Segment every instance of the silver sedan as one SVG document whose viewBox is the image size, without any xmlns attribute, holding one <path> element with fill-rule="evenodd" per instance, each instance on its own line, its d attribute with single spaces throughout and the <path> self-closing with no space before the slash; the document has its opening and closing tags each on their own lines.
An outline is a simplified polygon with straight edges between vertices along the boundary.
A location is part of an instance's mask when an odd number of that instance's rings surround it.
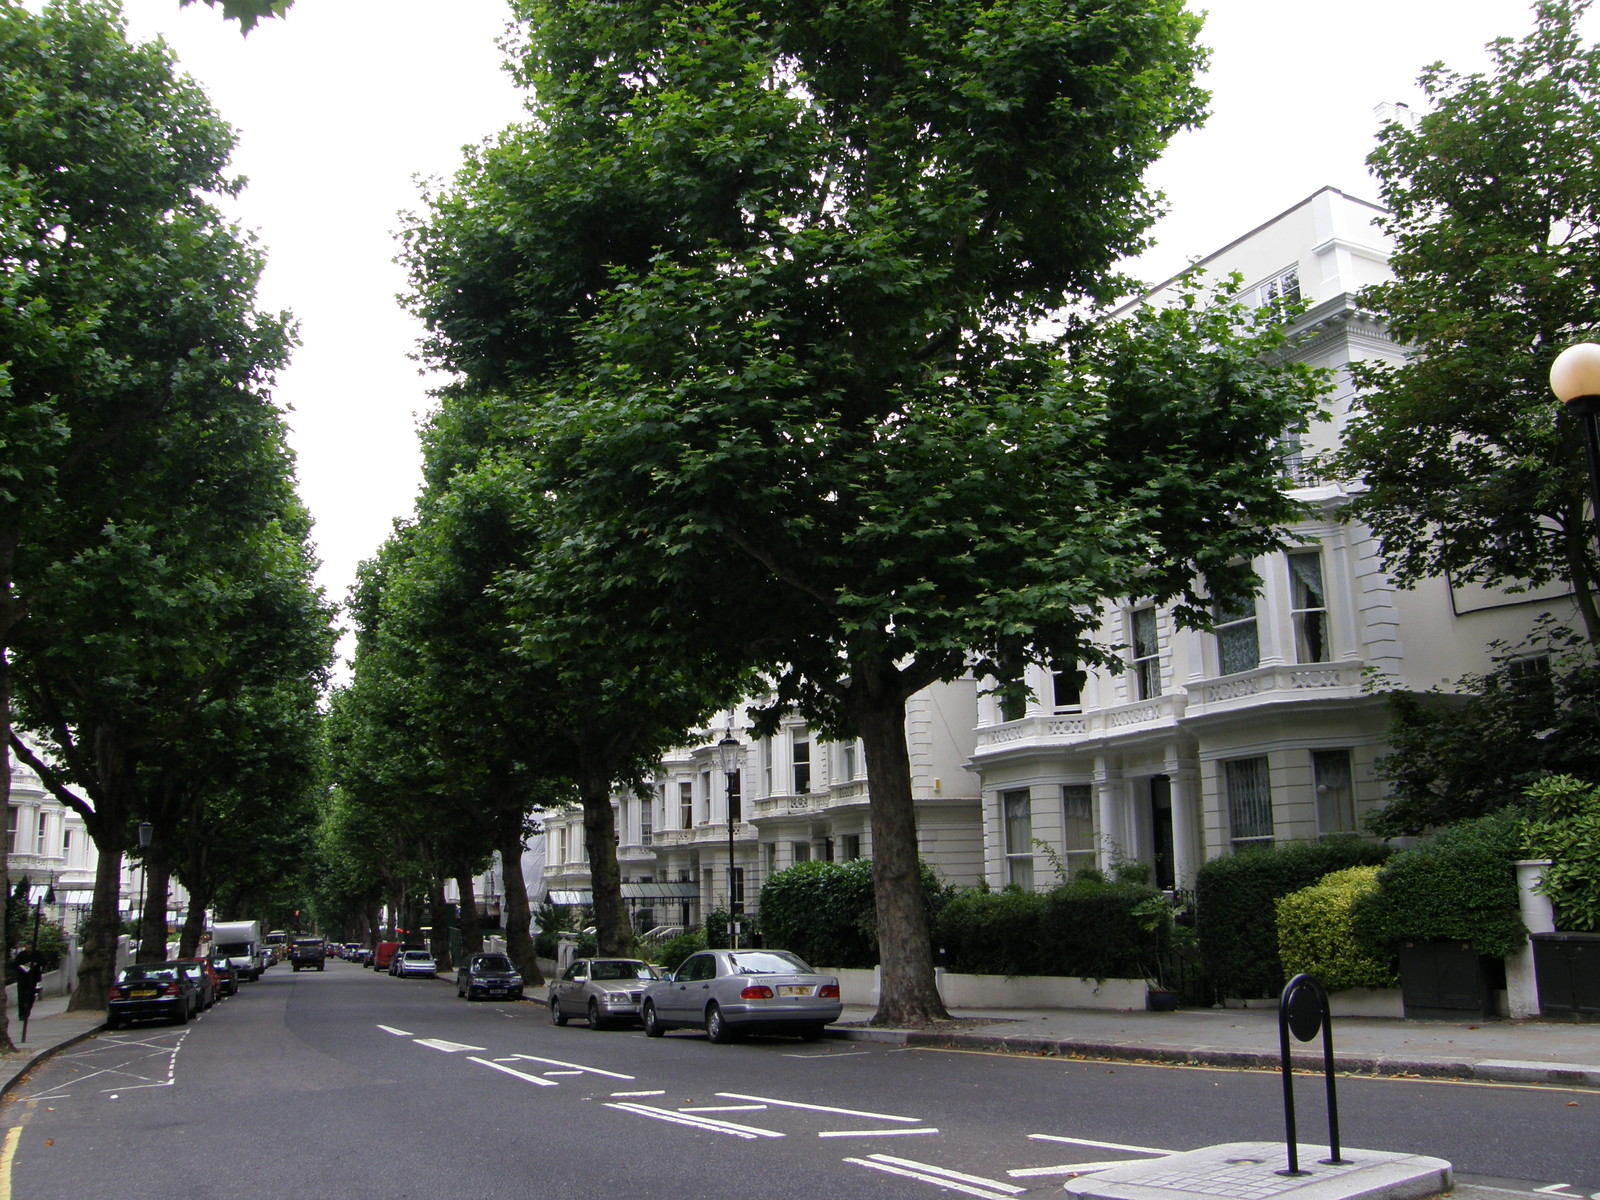
<svg viewBox="0 0 1600 1200">
<path fill-rule="evenodd" d="M 838 1019 L 843 1009 L 837 977 L 818 973 L 797 956 L 782 950 L 706 950 L 690 956 L 671 979 L 649 985 L 642 1002 L 641 1016 L 647 1036 L 658 1037 L 673 1027 L 703 1028 L 712 1042 L 725 1043 L 744 1031 L 789 1033 L 810 1040 L 820 1037 L 826 1025 Z"/>
<path fill-rule="evenodd" d="M 561 977 L 551 982 L 548 998 L 551 1022 L 557 1026 L 565 1025 L 569 1018 L 584 1018 L 592 1029 L 601 1029 L 614 1022 L 638 1020 L 641 1002 L 646 985 L 661 978 L 663 973 L 652 965 L 636 959 L 593 958 L 575 960 Z"/>
</svg>

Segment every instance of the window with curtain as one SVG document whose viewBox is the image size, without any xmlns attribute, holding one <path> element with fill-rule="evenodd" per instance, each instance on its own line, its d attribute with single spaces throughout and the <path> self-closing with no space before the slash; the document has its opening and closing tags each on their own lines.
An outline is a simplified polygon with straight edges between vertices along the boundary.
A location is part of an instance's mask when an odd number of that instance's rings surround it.
<svg viewBox="0 0 1600 1200">
<path fill-rule="evenodd" d="M 1063 855 L 1069 876 L 1076 875 L 1081 869 L 1096 866 L 1093 789 L 1089 784 L 1071 784 L 1062 786 L 1063 814 Z"/>
<path fill-rule="evenodd" d="M 687 781 L 679 781 L 679 827 L 686 830 L 692 828 L 693 804 L 692 784 Z"/>
<path fill-rule="evenodd" d="M 796 739 L 793 744 L 793 762 L 794 794 L 799 795 L 808 794 L 811 789 L 811 769 L 810 754 L 811 746 L 809 741 Z"/>
<path fill-rule="evenodd" d="M 1296 661 L 1302 663 L 1330 662 L 1330 650 L 1327 637 L 1328 613 L 1319 550 L 1293 552 L 1287 555 L 1290 576 L 1291 596 L 1291 616 L 1295 640 Z"/>
<path fill-rule="evenodd" d="M 1357 828 L 1355 815 L 1351 753 L 1348 749 L 1317 751 L 1312 752 L 1313 775 L 1319 835 L 1355 834 Z"/>
<path fill-rule="evenodd" d="M 1260 665 L 1260 654 L 1255 599 L 1251 597 L 1235 603 L 1215 605 L 1213 627 L 1218 649 L 1220 674 L 1226 675 L 1253 670 Z"/>
<path fill-rule="evenodd" d="M 1132 667 L 1137 694 L 1135 699 L 1151 699 L 1161 695 L 1159 647 L 1156 612 L 1152 606 L 1132 611 L 1131 615 Z"/>
<path fill-rule="evenodd" d="M 1002 792 L 1001 796 L 1007 864 L 1007 882 L 1031 891 L 1034 883 L 1031 819 L 1031 792 L 1025 789 Z"/>
<path fill-rule="evenodd" d="M 655 793 L 640 797 L 640 845 L 647 846 L 652 845 L 654 817 Z"/>
<path fill-rule="evenodd" d="M 1274 836 L 1274 827 L 1268 763 L 1265 756 L 1228 761 L 1223 764 L 1232 844 L 1236 849 L 1251 844 L 1271 844 Z"/>
</svg>

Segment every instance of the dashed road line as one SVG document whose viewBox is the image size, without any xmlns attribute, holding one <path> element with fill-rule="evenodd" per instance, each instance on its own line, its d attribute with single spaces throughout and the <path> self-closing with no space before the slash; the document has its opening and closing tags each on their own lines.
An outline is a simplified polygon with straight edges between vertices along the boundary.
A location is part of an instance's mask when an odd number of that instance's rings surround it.
<svg viewBox="0 0 1600 1200">
<path fill-rule="evenodd" d="M 888 1137 L 938 1134 L 940 1130 L 936 1127 L 920 1127 L 914 1128 L 852 1130 L 819 1131 L 817 1137 L 822 1138 L 871 1137 L 875 1138 Z"/>
<path fill-rule="evenodd" d="M 1176 1150 L 1132 1145 L 1059 1135 L 1035 1133 L 1027 1135 L 1030 1140 L 1060 1143 L 1084 1146 L 1164 1157 L 1180 1153 Z"/>
<path fill-rule="evenodd" d="M 419 1045 L 448 1053 L 454 1053 L 470 1051 L 487 1052 L 485 1047 L 470 1045 L 434 1038 L 413 1038 L 414 1042 Z"/>
<path fill-rule="evenodd" d="M 718 1092 L 716 1096 L 727 1099 L 750 1101 L 777 1106 L 838 1115 L 907 1123 L 916 1123 L 922 1119 L 917 1117 L 872 1112 L 786 1100 L 775 1098 L 735 1093 Z"/>
<path fill-rule="evenodd" d="M 470 1055 L 468 1060 L 545 1088 L 559 1086 L 555 1081 L 546 1079 L 540 1076 L 517 1070 L 500 1062 L 485 1059 Z"/>
</svg>

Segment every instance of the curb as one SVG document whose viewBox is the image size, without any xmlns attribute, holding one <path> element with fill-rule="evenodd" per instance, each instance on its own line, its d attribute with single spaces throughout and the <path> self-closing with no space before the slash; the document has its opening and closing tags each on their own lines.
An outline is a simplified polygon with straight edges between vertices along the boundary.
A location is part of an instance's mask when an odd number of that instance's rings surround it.
<svg viewBox="0 0 1600 1200">
<path fill-rule="evenodd" d="M 107 1028 L 103 1021 L 97 1025 L 41 1049 L 34 1053 L 5 1079 L 0 1086 L 0 1095 L 9 1098 L 25 1077 L 57 1052 L 85 1041 Z"/>
<path fill-rule="evenodd" d="M 1044 1057 L 1280 1071 L 1282 1061 L 1276 1052 L 1195 1047 L 1183 1048 L 1132 1045 L 1127 1043 L 1062 1040 L 1026 1035 L 1001 1035 L 852 1027 L 827 1031 L 835 1039 L 930 1048 L 971 1050 Z M 1341 1074 L 1402 1078 L 1445 1079 L 1600 1088 L 1600 1069 L 1561 1063 L 1506 1060 L 1408 1059 L 1334 1054 L 1334 1069 Z M 1292 1056 L 1293 1069 L 1320 1072 L 1323 1065 L 1322 1057 L 1303 1053 Z"/>
</svg>

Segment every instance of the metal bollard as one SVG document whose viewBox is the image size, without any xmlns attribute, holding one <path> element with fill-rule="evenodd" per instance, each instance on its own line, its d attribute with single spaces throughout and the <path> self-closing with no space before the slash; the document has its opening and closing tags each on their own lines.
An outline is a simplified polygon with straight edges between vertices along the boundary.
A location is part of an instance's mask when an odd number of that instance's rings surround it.
<svg viewBox="0 0 1600 1200">
<path fill-rule="evenodd" d="M 1299 1169 L 1289 1036 L 1291 1031 L 1299 1041 L 1310 1041 L 1319 1031 L 1323 1034 L 1324 1067 L 1329 1123 L 1329 1158 L 1318 1160 L 1324 1165 L 1348 1165 L 1340 1154 L 1330 1015 L 1326 990 L 1317 978 L 1302 973 L 1289 981 L 1281 994 L 1279 1008 L 1280 1050 L 1286 1121 L 1288 1166 L 1277 1174 L 1296 1177 L 1307 1173 Z"/>
</svg>

